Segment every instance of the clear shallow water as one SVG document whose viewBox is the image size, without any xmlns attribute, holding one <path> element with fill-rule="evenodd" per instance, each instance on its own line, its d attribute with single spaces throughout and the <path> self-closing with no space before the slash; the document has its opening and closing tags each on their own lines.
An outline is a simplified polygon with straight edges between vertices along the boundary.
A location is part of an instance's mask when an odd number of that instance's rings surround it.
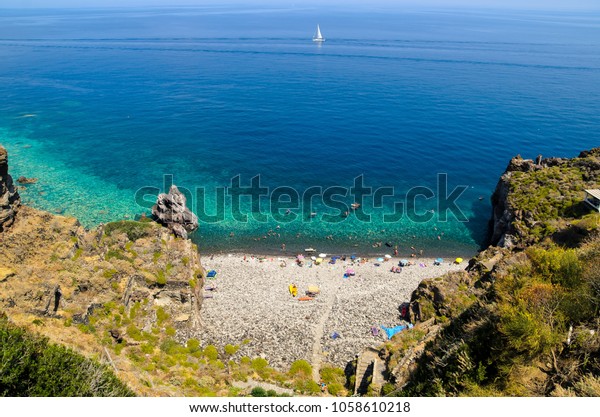
<svg viewBox="0 0 600 417">
<path fill-rule="evenodd" d="M 398 198 L 383 200 L 386 213 L 413 186 L 435 187 L 437 173 L 448 173 L 450 191 L 459 184 L 469 187 L 457 202 L 469 222 L 455 220 L 415 223 L 407 219 L 383 225 L 380 212 L 370 224 L 350 216 L 338 225 L 319 221 L 283 223 L 235 222 L 228 213 L 219 224 L 204 224 L 194 238 L 207 250 L 251 249 L 268 252 L 285 243 L 290 251 L 312 246 L 321 250 L 383 252 L 391 249 L 372 249 L 373 242 L 400 244 L 400 253 L 407 253 L 409 245 L 424 249 L 426 254 L 463 254 L 475 251 L 483 241 L 490 212 L 489 197 L 511 156 L 573 156 L 600 143 L 600 15 L 436 11 L 374 12 L 341 12 L 337 10 L 178 9 L 58 11 L 0 11 L 0 141 L 10 150 L 12 175 L 36 176 L 41 180 L 23 193 L 25 199 L 36 206 L 77 216 L 87 226 L 142 213 L 133 196 L 140 187 L 163 188 L 163 174 L 173 174 L 175 183 L 192 190 L 199 186 L 208 189 L 208 207 L 214 206 L 213 188 L 226 185 L 238 174 L 245 185 L 257 174 L 265 187 L 289 186 L 301 191 L 309 187 L 351 186 L 354 178 L 362 174 L 371 187 L 393 186 Z M 309 41 L 317 21 L 328 40 L 322 47 Z M 436 208 L 434 201 L 419 200 L 419 213 Z M 318 205 L 314 209 L 320 215 L 328 210 Z M 270 229 L 282 237 L 267 236 Z M 351 204 L 352 197 L 338 198 Z"/>
</svg>

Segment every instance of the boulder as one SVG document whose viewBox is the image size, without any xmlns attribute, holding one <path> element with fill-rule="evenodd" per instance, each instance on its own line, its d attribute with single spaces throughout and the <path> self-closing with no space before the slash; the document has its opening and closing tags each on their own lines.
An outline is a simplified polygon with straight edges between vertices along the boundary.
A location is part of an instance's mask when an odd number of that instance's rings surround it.
<svg viewBox="0 0 600 417">
<path fill-rule="evenodd" d="M 186 205 L 186 197 L 178 190 L 177 186 L 172 185 L 168 194 L 163 193 L 159 194 L 156 204 L 152 207 L 152 213 L 156 221 L 172 230 L 175 236 L 186 239 L 188 234 L 198 228 L 198 218 Z"/>
<path fill-rule="evenodd" d="M 0 145 L 0 232 L 12 224 L 20 203 L 20 197 L 17 190 L 14 186 L 12 178 L 8 173 L 8 154 L 5 148 Z"/>
</svg>

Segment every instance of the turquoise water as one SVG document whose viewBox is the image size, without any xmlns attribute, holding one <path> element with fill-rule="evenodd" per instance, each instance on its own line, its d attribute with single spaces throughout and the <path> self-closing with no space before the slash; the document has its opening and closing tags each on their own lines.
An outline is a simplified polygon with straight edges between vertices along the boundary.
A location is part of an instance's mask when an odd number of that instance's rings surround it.
<svg viewBox="0 0 600 417">
<path fill-rule="evenodd" d="M 338 211 L 316 204 L 317 217 L 301 221 L 235 221 L 226 205 L 224 222 L 203 225 L 194 238 L 204 250 L 236 250 L 273 251 L 285 243 L 290 252 L 309 246 L 325 251 L 390 252 L 390 248 L 372 248 L 375 242 L 397 243 L 405 254 L 412 245 L 428 254 L 470 254 L 484 242 L 490 211 L 489 198 L 509 159 L 515 155 L 574 156 L 581 150 L 600 145 L 600 15 L 594 14 L 420 10 L 393 12 L 292 9 L 261 9 L 245 10 L 188 8 L 184 9 L 0 11 L 0 142 L 10 150 L 12 174 L 38 177 L 40 182 L 21 192 L 28 203 L 41 208 L 77 216 L 85 226 L 135 216 L 148 210 L 135 202 L 136 191 L 144 187 L 163 189 L 164 175 L 172 175 L 176 184 L 189 189 L 206 188 L 210 212 L 215 202 L 214 189 L 228 185 L 239 174 L 244 185 L 258 174 L 264 187 L 289 186 L 301 192 L 310 187 L 350 187 L 358 175 L 371 187 L 394 187 L 395 197 L 383 199 L 383 208 L 364 207 L 375 214 L 371 222 L 361 222 L 352 214 L 336 224 L 324 222 L 320 216 Z M 435 200 L 418 199 L 417 213 L 434 210 L 434 219 L 421 224 L 405 217 L 393 223 L 383 223 L 382 216 L 414 186 L 436 188 L 437 173 L 447 173 L 450 190 L 461 184 L 467 188 L 456 203 L 469 221 L 440 220 Z M 319 46 L 309 40 L 318 22 L 328 42 Z M 355 200 L 348 196 L 337 198 L 347 205 Z"/>
</svg>

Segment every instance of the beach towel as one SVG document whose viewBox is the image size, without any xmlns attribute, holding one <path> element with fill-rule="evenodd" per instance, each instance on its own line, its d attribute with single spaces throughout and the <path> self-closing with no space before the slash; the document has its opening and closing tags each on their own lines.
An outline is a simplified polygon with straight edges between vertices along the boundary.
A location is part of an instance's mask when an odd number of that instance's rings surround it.
<svg viewBox="0 0 600 417">
<path fill-rule="evenodd" d="M 413 327 L 412 323 L 407 325 L 401 325 L 390 328 L 388 328 L 384 326 L 380 326 L 385 332 L 389 340 L 390 339 L 394 336 L 394 335 L 407 328 L 411 328 Z"/>
<path fill-rule="evenodd" d="M 216 277 L 217 272 L 214 270 L 210 270 L 207 275 L 208 278 L 212 278 Z"/>
</svg>

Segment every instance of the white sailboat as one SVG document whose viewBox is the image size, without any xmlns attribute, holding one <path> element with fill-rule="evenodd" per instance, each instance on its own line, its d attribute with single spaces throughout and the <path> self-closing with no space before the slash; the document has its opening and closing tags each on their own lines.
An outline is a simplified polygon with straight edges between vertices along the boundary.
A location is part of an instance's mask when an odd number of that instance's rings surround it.
<svg viewBox="0 0 600 417">
<path fill-rule="evenodd" d="M 316 42 L 324 42 L 325 40 L 326 39 L 322 36 L 319 25 L 317 25 L 317 29 L 316 34 L 313 38 L 313 41 Z"/>
</svg>

